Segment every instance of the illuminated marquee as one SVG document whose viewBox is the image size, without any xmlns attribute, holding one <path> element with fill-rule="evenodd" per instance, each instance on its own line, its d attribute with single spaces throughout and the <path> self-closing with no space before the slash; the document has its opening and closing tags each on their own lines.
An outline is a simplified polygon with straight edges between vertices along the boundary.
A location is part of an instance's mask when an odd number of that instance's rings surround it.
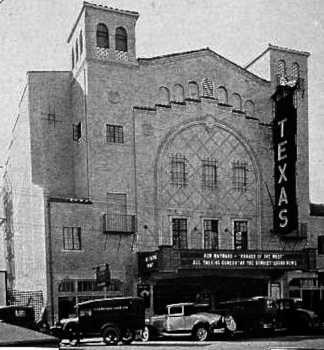
<svg viewBox="0 0 324 350">
<path fill-rule="evenodd" d="M 296 139 L 297 113 L 293 101 L 293 88 L 279 86 L 275 95 L 275 117 L 273 127 L 273 133 L 275 164 L 274 178 L 275 182 L 274 228 L 276 234 L 283 235 L 288 234 L 297 229 L 298 223 L 297 217 L 296 190 Z"/>
<path fill-rule="evenodd" d="M 232 270 L 237 270 L 241 269 L 246 270 L 286 270 L 307 269 L 310 260 L 309 251 L 294 251 L 270 250 L 266 251 L 256 250 L 243 251 L 225 250 L 216 250 L 216 251 L 200 249 L 174 249 L 170 247 L 161 248 L 154 252 L 138 252 L 139 261 L 139 275 L 146 277 L 154 273 L 173 273 L 182 270 L 202 270 L 221 270 L 225 269 Z"/>
<path fill-rule="evenodd" d="M 233 268 L 236 269 L 240 268 L 247 269 L 251 268 L 256 269 L 293 269 L 302 268 L 304 264 L 304 259 L 302 255 L 294 252 L 268 251 L 252 251 L 245 253 L 226 251 L 211 252 L 205 251 L 201 251 L 194 254 L 191 252 L 181 252 L 181 268 L 222 269 L 229 269 Z"/>
</svg>

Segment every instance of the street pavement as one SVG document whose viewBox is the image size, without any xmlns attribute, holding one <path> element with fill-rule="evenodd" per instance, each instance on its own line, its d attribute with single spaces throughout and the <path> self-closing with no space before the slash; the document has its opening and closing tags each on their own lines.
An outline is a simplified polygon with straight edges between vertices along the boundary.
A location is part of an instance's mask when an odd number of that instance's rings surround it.
<svg viewBox="0 0 324 350">
<path fill-rule="evenodd" d="M 47 334 L 42 333 L 29 329 L 10 324 L 0 321 L 0 347 L 7 346 L 30 346 L 28 345 L 35 346 L 43 347 L 50 346 L 55 346 L 57 347 L 59 343 L 59 339 L 56 338 Z"/>
<path fill-rule="evenodd" d="M 218 340 L 203 342 L 198 342 L 185 340 L 159 341 L 151 341 L 146 343 L 140 342 L 135 342 L 130 345 L 107 346 L 102 342 L 100 338 L 81 340 L 80 345 L 68 345 L 68 343 L 62 343 L 60 348 L 66 350 L 101 350 L 106 349 L 117 350 L 130 350 L 171 349 L 182 350 L 189 349 L 194 350 L 198 349 L 205 350 L 287 350 L 299 350 L 320 349 L 324 350 L 324 333 L 323 335 L 295 336 L 277 336 L 270 338 L 243 338 L 232 340 Z"/>
</svg>

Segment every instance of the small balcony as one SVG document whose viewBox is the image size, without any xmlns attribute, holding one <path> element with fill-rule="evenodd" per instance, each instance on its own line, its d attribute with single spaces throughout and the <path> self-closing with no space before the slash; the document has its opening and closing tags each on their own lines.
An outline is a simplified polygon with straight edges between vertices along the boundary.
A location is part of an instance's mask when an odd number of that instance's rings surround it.
<svg viewBox="0 0 324 350">
<path fill-rule="evenodd" d="M 120 234 L 134 234 L 136 231 L 136 216 L 134 215 L 120 214 L 104 214 L 103 217 L 103 232 L 111 234 L 115 233 Z"/>
</svg>

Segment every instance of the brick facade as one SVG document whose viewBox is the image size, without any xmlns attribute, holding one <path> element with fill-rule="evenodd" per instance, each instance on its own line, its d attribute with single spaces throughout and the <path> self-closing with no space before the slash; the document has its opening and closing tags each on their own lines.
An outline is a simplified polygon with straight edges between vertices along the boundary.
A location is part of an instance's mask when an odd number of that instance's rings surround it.
<svg viewBox="0 0 324 350">
<path fill-rule="evenodd" d="M 103 290 L 81 290 L 79 281 L 94 279 L 94 268 L 100 264 L 109 263 L 112 277 L 120 286 L 109 290 L 106 295 L 135 294 L 138 281 L 137 252 L 154 251 L 165 245 L 172 245 L 172 218 L 187 218 L 187 249 L 204 249 L 203 219 L 218 220 L 218 249 L 234 249 L 234 220 L 245 220 L 248 224 L 248 249 L 263 251 L 270 250 L 302 250 L 305 246 L 315 248 L 317 243 L 314 237 L 323 226 L 309 217 L 307 53 L 271 46 L 267 49 L 268 61 L 261 59 L 245 69 L 208 49 L 151 58 L 135 58 L 135 25 L 139 14 L 85 3 L 68 39 L 69 47 L 74 57 L 74 68 L 69 72 L 29 72 L 26 90 L 22 100 L 7 164 L 5 193 L 13 193 L 13 210 L 11 226 L 5 231 L 13 233 L 14 260 L 9 264 L 14 271 L 11 277 L 12 287 L 27 290 L 38 288 L 43 291 L 53 320 L 60 316 L 60 297 L 65 302 L 81 300 L 88 297 L 102 296 Z M 272 137 L 273 105 L 272 97 L 277 85 L 277 68 L 279 60 L 285 60 L 288 71 L 297 61 L 304 84 L 297 97 L 297 195 L 299 222 L 308 224 L 308 239 L 284 240 L 273 231 L 274 161 Z M 182 188 L 171 183 L 170 159 L 176 155 L 185 158 L 187 182 Z M 217 183 L 213 189 L 202 189 L 202 163 L 206 159 L 217 163 Z M 116 233 L 105 226 L 104 214 L 115 214 L 115 219 L 136 217 L 136 229 L 125 229 L 125 221 Z M 244 163 L 246 168 L 246 189 L 241 192 L 233 190 L 233 166 L 237 162 Z M 106 24 L 109 35 L 109 48 L 98 48 L 96 44 L 96 28 L 99 23 Z M 80 232 L 81 246 L 76 249 L 64 249 L 64 227 L 77 236 Z M 116 40 L 114 33 L 121 25 L 127 32 L 127 51 L 115 50 Z M 123 127 L 123 142 L 107 142 L 107 125 Z M 254 69 L 270 73 L 267 79 L 252 73 Z M 73 126 L 79 126 L 80 135 L 73 137 Z M 118 198 L 119 202 L 110 203 L 106 198 Z M 265 61 L 268 65 L 260 70 L 259 63 Z"/>
</svg>

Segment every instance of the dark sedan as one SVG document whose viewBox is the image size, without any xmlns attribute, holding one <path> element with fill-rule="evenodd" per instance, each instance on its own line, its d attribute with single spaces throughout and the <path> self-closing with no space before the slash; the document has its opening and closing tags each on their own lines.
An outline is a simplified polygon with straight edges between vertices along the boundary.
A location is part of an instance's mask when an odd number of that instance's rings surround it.
<svg viewBox="0 0 324 350">
<path fill-rule="evenodd" d="M 320 318 L 314 311 L 306 309 L 302 307 L 302 300 L 294 298 L 284 298 L 278 299 L 276 301 L 278 307 L 277 316 L 277 327 L 286 330 L 291 333 L 295 333 L 310 332 L 319 330 L 320 326 Z"/>
</svg>

